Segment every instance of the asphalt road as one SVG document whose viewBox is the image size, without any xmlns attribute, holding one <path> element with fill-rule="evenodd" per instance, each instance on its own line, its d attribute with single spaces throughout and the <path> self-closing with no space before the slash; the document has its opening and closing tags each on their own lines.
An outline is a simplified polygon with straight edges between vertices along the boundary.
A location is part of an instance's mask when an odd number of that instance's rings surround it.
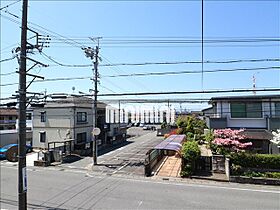
<svg viewBox="0 0 280 210">
<path fill-rule="evenodd" d="M 27 171 L 28 177 L 28 209 L 131 209 L 224 209 L 262 209 L 260 210 L 280 209 L 280 188 L 276 187 L 222 183 L 215 184 L 193 183 L 190 181 L 169 181 L 157 180 L 154 178 L 113 176 L 103 175 L 88 175 L 83 171 L 66 169 L 60 172 L 57 168 L 41 168 L 29 167 Z M 1 166 L 1 209 L 17 209 L 17 168 L 10 166 Z"/>
<path fill-rule="evenodd" d="M 68 164 L 63 164 L 59 167 L 68 168 L 81 169 L 85 169 L 89 171 L 98 172 L 105 174 L 118 174 L 138 176 L 144 176 L 144 161 L 148 150 L 151 149 L 164 139 L 161 137 L 157 137 L 155 131 L 145 131 L 139 127 L 133 127 L 128 130 L 128 134 L 132 135 L 133 137 L 128 139 L 126 145 L 122 145 L 122 146 L 104 154 L 98 155 L 98 165 L 92 167 L 92 162 L 93 162 L 91 157 L 86 157 L 78 161 Z"/>
</svg>

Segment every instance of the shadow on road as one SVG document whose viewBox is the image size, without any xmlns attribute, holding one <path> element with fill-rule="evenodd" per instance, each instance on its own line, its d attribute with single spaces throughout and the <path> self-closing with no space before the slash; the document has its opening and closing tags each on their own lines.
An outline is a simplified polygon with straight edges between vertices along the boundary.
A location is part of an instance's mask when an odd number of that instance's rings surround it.
<svg viewBox="0 0 280 210">
<path fill-rule="evenodd" d="M 27 208 L 30 209 L 41 209 L 54 210 L 52 209 L 61 210 L 66 210 L 65 208 L 61 208 L 53 207 L 45 205 L 41 205 L 29 203 L 27 203 Z M 0 201 L 0 202 L 2 205 L 5 204 L 11 206 L 15 207 L 12 209 L 16 209 L 18 206 L 18 201 L 16 201 L 14 200 L 1 198 Z"/>
<path fill-rule="evenodd" d="M 98 151 L 98 156 L 103 155 L 112 151 L 120 148 L 124 146 L 128 145 L 135 142 L 132 141 L 126 141 L 115 145 L 111 145 L 106 148 L 103 149 Z"/>
</svg>

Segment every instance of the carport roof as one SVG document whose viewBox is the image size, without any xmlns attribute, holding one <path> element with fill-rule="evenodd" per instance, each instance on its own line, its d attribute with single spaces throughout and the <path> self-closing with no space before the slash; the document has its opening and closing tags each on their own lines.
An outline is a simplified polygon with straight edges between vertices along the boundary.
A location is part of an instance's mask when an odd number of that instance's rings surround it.
<svg viewBox="0 0 280 210">
<path fill-rule="evenodd" d="M 164 140 L 156 146 L 155 145 L 154 149 L 165 150 L 170 150 L 177 151 L 177 152 L 181 150 L 183 141 L 185 140 L 186 136 L 184 135 L 172 135 L 170 136 L 166 139 Z"/>
</svg>

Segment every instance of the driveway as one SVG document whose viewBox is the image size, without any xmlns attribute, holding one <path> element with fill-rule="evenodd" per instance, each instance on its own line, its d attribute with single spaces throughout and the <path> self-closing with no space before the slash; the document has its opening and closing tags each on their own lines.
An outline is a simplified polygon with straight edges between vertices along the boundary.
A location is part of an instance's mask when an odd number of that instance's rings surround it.
<svg viewBox="0 0 280 210">
<path fill-rule="evenodd" d="M 72 168 L 79 169 L 85 169 L 91 172 L 97 172 L 110 175 L 115 174 L 123 175 L 144 176 L 144 165 L 145 155 L 148 150 L 152 148 L 156 145 L 163 140 L 163 137 L 157 137 L 155 131 L 145 131 L 141 128 L 133 127 L 128 130 L 128 134 L 134 137 L 129 138 L 126 145 L 104 154 L 98 156 L 98 165 L 92 167 L 92 157 L 86 157 L 78 161 L 72 163 L 66 164 L 61 165 L 60 167 Z"/>
</svg>

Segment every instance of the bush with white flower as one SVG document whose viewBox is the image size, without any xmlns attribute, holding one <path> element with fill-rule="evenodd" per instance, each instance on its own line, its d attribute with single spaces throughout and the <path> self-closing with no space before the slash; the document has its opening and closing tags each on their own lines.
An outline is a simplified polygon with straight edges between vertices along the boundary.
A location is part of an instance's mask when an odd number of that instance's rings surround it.
<svg viewBox="0 0 280 210">
<path fill-rule="evenodd" d="M 269 141 L 272 142 L 274 144 L 276 144 L 279 148 L 280 146 L 280 129 L 277 129 L 277 131 L 272 131 L 273 138 Z"/>
</svg>

